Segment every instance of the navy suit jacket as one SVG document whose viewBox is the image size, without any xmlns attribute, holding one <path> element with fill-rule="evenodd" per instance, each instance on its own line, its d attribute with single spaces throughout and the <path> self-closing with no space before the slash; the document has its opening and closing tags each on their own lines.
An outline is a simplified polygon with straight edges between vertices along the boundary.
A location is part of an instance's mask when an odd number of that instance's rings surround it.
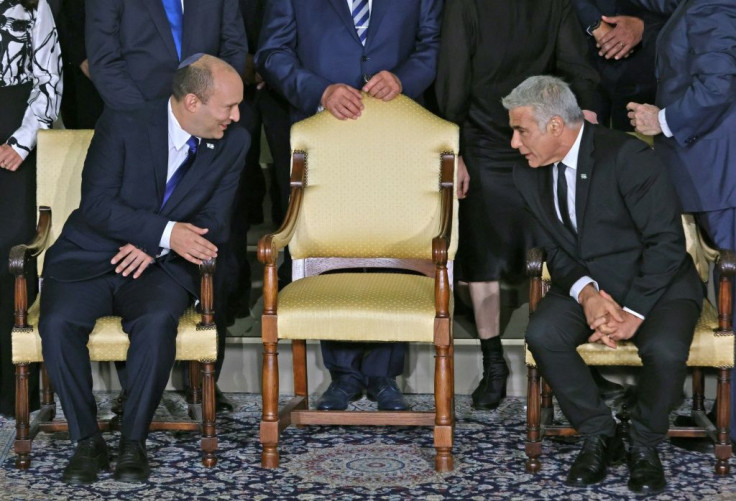
<svg viewBox="0 0 736 501">
<path fill-rule="evenodd" d="M 670 139 L 661 134 L 655 137 L 655 150 L 669 167 L 673 181 L 686 211 L 693 212 L 710 211 L 736 207 L 736 79 L 736 2 L 732 0 L 631 0 L 657 12 L 671 13 L 671 17 L 661 31 L 657 43 L 657 106 L 664 109 L 667 122 L 674 135 Z"/>
<path fill-rule="evenodd" d="M 95 0 L 86 2 L 86 45 L 91 77 L 107 106 L 124 110 L 142 106 L 149 100 L 170 96 L 173 76 L 180 62 L 162 0 Z M 226 61 L 242 74 L 245 68 L 247 45 L 244 27 L 237 0 L 184 0 L 184 8 L 181 55 L 182 60 L 195 53 L 204 53 L 216 56 Z"/>
<path fill-rule="evenodd" d="M 365 48 L 359 41 L 346 0 L 271 0 L 266 6 L 265 17 L 256 59 L 258 70 L 267 82 L 287 98 L 295 109 L 291 117 L 295 121 L 316 113 L 325 90 L 330 84 L 341 83 L 360 89 L 371 76 L 383 70 L 391 71 L 400 79 L 404 94 L 417 100 L 436 77 L 442 6 L 442 0 L 373 0 Z"/>
<path fill-rule="evenodd" d="M 586 123 L 577 160 L 576 203 L 577 237 L 573 235 L 556 216 L 552 183 L 552 166 L 534 168 L 519 164 L 514 167 L 514 181 L 537 224 L 539 244 L 545 248 L 553 286 L 566 296 L 574 283 L 585 275 L 591 277 L 622 306 L 646 316 L 661 299 L 692 299 L 700 308 L 704 291 L 692 261 L 686 251 L 679 204 L 665 168 L 645 143 L 625 133 Z"/>
<path fill-rule="evenodd" d="M 231 123 L 221 140 L 202 139 L 193 164 L 176 187 L 163 209 L 160 208 L 165 190 L 168 160 L 167 100 L 160 100 L 143 109 L 128 113 L 106 110 L 98 122 L 85 162 L 82 179 L 82 195 L 80 208 L 72 212 L 55 244 L 46 253 L 44 276 L 63 281 L 77 281 L 91 278 L 110 272 L 114 268 L 110 261 L 121 246 L 130 242 L 154 257 L 158 252 L 160 239 L 168 221 L 187 222 L 210 230 L 204 237 L 217 245 L 224 243 L 228 237 L 231 208 L 250 141 L 244 128 Z M 158 260 L 165 271 L 195 296 L 199 295 L 198 268 L 172 252 Z"/>
</svg>

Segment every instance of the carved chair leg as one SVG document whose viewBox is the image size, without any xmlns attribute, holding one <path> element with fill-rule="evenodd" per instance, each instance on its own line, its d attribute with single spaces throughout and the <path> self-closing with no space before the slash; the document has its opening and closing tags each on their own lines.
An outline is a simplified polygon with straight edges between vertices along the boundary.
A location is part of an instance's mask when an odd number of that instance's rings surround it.
<svg viewBox="0 0 736 501">
<path fill-rule="evenodd" d="M 729 459 L 732 454 L 732 445 L 730 441 L 730 432 L 729 428 L 731 407 L 730 401 L 731 369 L 723 368 L 718 369 L 717 394 L 716 425 L 716 434 L 717 440 L 714 447 L 716 459 L 715 473 L 718 475 L 727 475 L 730 471 Z"/>
<path fill-rule="evenodd" d="M 298 407 L 305 410 L 309 408 L 308 397 L 308 383 L 306 359 L 306 340 L 292 340 L 292 347 L 293 369 L 293 379 L 295 395 L 303 397 L 302 404 Z"/>
<path fill-rule="evenodd" d="M 41 363 L 42 389 L 42 406 L 44 409 L 44 413 L 48 418 L 50 420 L 54 420 L 56 413 L 56 407 L 54 399 L 54 390 L 47 372 L 45 364 Z"/>
<path fill-rule="evenodd" d="M 260 438 L 262 446 L 261 465 L 265 468 L 276 468 L 279 464 L 279 453 L 278 449 L 279 433 L 278 404 L 279 387 L 277 342 L 264 342 L 262 378 L 262 417 L 260 431 Z"/>
<path fill-rule="evenodd" d="M 541 401 L 540 376 L 537 367 L 532 366 L 528 366 L 527 414 L 527 440 L 525 446 L 525 450 L 527 457 L 525 468 L 528 473 L 537 473 L 541 468 L 541 464 L 539 457 L 541 454 Z"/>
<path fill-rule="evenodd" d="M 206 467 L 211 467 L 215 466 L 217 462 L 217 458 L 215 454 L 217 450 L 216 422 L 215 399 L 215 366 L 214 362 L 199 363 L 195 362 L 190 362 L 190 366 L 198 366 L 197 374 L 201 365 L 202 373 L 202 394 L 202 431 L 201 446 L 203 454 L 202 464 Z"/>
<path fill-rule="evenodd" d="M 15 463 L 16 468 L 21 469 L 28 469 L 31 463 L 30 459 L 31 445 L 29 414 L 29 390 L 28 386 L 29 370 L 29 364 L 16 364 L 16 377 L 15 381 L 16 385 L 15 413 L 16 417 L 16 437 L 14 445 L 14 449 L 17 455 Z"/>
<path fill-rule="evenodd" d="M 200 370 L 200 363 L 196 361 L 190 361 L 188 364 L 189 390 L 188 403 L 193 404 L 200 404 L 202 399 L 202 393 L 201 386 L 202 384 Z"/>
<path fill-rule="evenodd" d="M 452 377 L 451 373 L 452 369 L 451 348 L 447 346 L 435 345 L 435 403 L 436 409 L 434 433 L 434 442 L 436 451 L 435 464 L 436 471 L 441 472 L 452 471 L 454 467 L 452 454 L 454 418 L 452 406 L 453 398 Z"/>
<path fill-rule="evenodd" d="M 692 391 L 693 395 L 692 408 L 692 412 L 701 411 L 705 411 L 704 402 L 704 373 L 702 367 L 694 367 L 692 371 Z"/>
</svg>

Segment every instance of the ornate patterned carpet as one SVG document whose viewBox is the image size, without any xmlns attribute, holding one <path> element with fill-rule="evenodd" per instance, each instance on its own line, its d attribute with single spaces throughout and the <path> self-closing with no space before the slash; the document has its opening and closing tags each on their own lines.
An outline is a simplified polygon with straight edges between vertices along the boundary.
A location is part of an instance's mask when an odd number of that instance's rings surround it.
<svg viewBox="0 0 736 501">
<path fill-rule="evenodd" d="M 545 442 L 542 471 L 534 476 L 524 473 L 524 400 L 517 398 L 508 398 L 496 412 L 475 412 L 469 408 L 469 397 L 459 397 L 457 406 L 456 470 L 448 474 L 436 474 L 433 469 L 432 437 L 429 428 L 336 428 L 314 427 L 298 429 L 291 427 L 282 435 L 281 467 L 272 471 L 259 468 L 258 422 L 260 418 L 260 400 L 258 395 L 235 394 L 231 396 L 237 411 L 219 416 L 219 464 L 211 470 L 201 466 L 198 439 L 194 434 L 157 432 L 151 434 L 147 443 L 153 471 L 149 484 L 137 485 L 114 482 L 111 472 L 102 473 L 100 481 L 88 487 L 72 487 L 57 481 L 72 449 L 64 434 L 39 434 L 33 445 L 32 468 L 27 471 L 15 471 L 12 447 L 14 421 L 0 419 L 0 499 L 148 499 L 351 500 L 460 499 L 464 500 L 513 499 L 616 500 L 634 498 L 626 488 L 627 470 L 625 466 L 613 468 L 605 482 L 591 489 L 572 489 L 562 483 L 578 449 L 576 438 Z M 726 478 L 716 478 L 712 472 L 714 461 L 710 455 L 681 450 L 666 442 L 660 450 L 669 480 L 668 491 L 650 499 L 675 500 L 708 499 L 736 499 L 736 471 Z M 159 412 L 183 413 L 184 403 L 177 394 L 167 395 Z M 411 401 L 415 407 L 428 407 L 432 400 L 427 396 L 412 396 Z M 105 434 L 115 462 L 118 434 Z M 100 394 L 102 413 L 109 406 L 110 394 Z M 365 399 L 355 403 L 360 409 L 374 405 Z"/>
</svg>

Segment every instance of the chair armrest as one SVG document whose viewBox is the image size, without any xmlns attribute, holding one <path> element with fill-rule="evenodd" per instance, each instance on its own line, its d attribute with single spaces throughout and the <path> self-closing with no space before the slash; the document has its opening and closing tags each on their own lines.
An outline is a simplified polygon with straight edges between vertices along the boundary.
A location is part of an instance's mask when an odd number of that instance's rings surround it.
<svg viewBox="0 0 736 501">
<path fill-rule="evenodd" d="M 530 315 L 534 312 L 545 293 L 545 289 L 542 278 L 543 265 L 546 259 L 546 253 L 543 248 L 536 247 L 528 250 L 527 255 L 527 262 L 526 267 L 527 275 L 530 279 L 530 297 L 529 309 Z"/>
<path fill-rule="evenodd" d="M 717 289 L 718 301 L 718 312 L 719 332 L 724 333 L 731 333 L 733 328 L 732 322 L 733 306 L 732 302 L 733 300 L 732 294 L 733 288 L 734 275 L 736 275 L 736 254 L 734 251 L 722 249 L 720 250 L 717 262 L 717 266 L 720 282 Z"/>
<path fill-rule="evenodd" d="M 446 266 L 448 259 L 448 250 L 451 237 L 453 216 L 454 175 L 455 155 L 452 153 L 442 153 L 441 158 L 441 178 L 440 182 L 441 204 L 441 209 L 440 230 L 438 235 L 433 238 L 432 245 L 432 254 L 433 262 L 438 266 Z"/>
<path fill-rule="evenodd" d="M 9 270 L 11 274 L 17 277 L 24 276 L 26 269 L 26 264 L 29 258 L 37 256 L 44 251 L 47 245 L 51 226 L 51 208 L 47 206 L 41 206 L 39 209 L 39 218 L 36 233 L 30 243 L 16 245 L 11 248 L 9 256 Z"/>
<path fill-rule="evenodd" d="M 214 288 L 213 279 L 216 266 L 216 259 L 212 258 L 203 262 L 199 265 L 199 269 L 201 281 L 200 286 L 201 312 L 201 318 L 200 327 L 210 327 L 214 325 Z"/>
</svg>

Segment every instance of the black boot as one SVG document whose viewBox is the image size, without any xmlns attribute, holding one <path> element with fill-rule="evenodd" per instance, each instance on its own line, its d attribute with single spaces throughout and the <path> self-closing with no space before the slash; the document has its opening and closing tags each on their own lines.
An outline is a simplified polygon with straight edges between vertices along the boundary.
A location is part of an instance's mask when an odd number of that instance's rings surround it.
<svg viewBox="0 0 736 501">
<path fill-rule="evenodd" d="M 503 355 L 503 348 L 501 342 L 500 335 L 486 340 L 481 340 L 481 349 L 483 357 L 483 376 L 478 387 L 472 392 L 472 403 L 474 409 L 488 410 L 495 409 L 506 395 L 506 384 L 509 373 L 509 370 Z"/>
</svg>

